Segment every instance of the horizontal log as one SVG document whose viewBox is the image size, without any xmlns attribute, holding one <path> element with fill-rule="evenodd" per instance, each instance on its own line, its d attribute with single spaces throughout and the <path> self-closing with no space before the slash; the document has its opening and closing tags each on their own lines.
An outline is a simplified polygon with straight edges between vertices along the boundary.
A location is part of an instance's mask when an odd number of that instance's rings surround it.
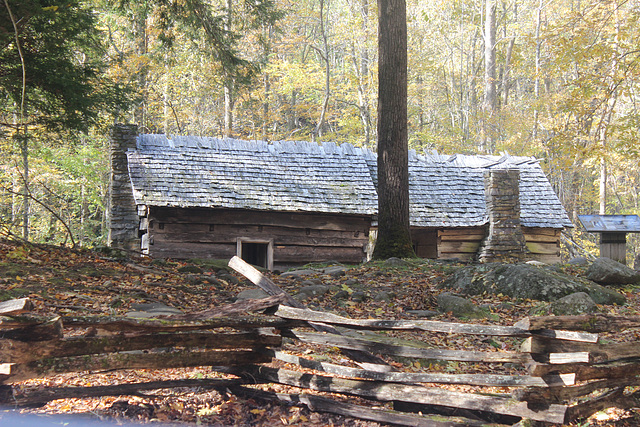
<svg viewBox="0 0 640 427">
<path fill-rule="evenodd" d="M 5 316 L 9 316 L 18 315 L 29 311 L 33 309 L 33 304 L 29 298 L 23 298 L 19 299 L 14 299 L 6 301 L 0 302 L 0 315 Z"/>
<path fill-rule="evenodd" d="M 330 313 L 315 311 L 307 309 L 302 309 L 280 305 L 274 314 L 280 317 L 290 319 L 327 323 L 364 329 L 383 330 L 421 330 L 433 332 L 456 333 L 477 335 L 506 336 L 525 337 L 531 335 L 529 331 L 514 327 L 495 325 L 484 325 L 457 323 L 439 321 L 417 320 L 350 319 Z"/>
<path fill-rule="evenodd" d="M 560 245 L 560 236 L 552 235 L 528 233 L 524 233 L 526 243 L 532 242 L 530 243 L 547 243 Z"/>
<path fill-rule="evenodd" d="M 585 396 L 599 390 L 640 385 L 640 377 L 634 377 L 632 378 L 623 378 L 598 380 L 579 385 L 567 387 L 563 386 L 559 387 L 549 387 L 545 388 L 539 387 L 534 387 L 514 390 L 511 395 L 518 400 L 532 402 L 551 402 L 556 403 L 567 402 L 578 397 Z"/>
<path fill-rule="evenodd" d="M 630 328 L 640 327 L 640 316 L 622 316 L 603 314 L 588 314 L 590 315 L 567 316 L 552 316 L 530 317 L 525 318 L 517 322 L 514 326 L 524 329 L 532 330 L 543 329 L 552 329 L 573 330 L 597 333 L 599 332 L 618 331 Z"/>
<path fill-rule="evenodd" d="M 478 250 L 480 246 L 481 241 L 443 241 L 438 245 L 438 249 L 439 253 L 460 253 L 475 254 Z"/>
<path fill-rule="evenodd" d="M 353 230 L 349 229 L 339 230 L 321 230 L 309 228 L 310 224 L 306 224 L 296 228 L 290 226 L 286 227 L 246 224 L 235 225 L 203 223 L 173 223 L 169 224 L 164 224 L 163 228 L 154 227 L 154 235 L 177 234 L 185 233 L 202 235 L 221 236 L 233 236 L 237 237 L 244 236 L 263 236 L 264 239 L 269 239 L 273 236 L 295 237 L 302 235 L 312 238 L 334 238 L 339 239 L 356 238 L 364 238 L 368 239 L 368 234 L 361 230 Z"/>
<path fill-rule="evenodd" d="M 259 299 L 254 299 L 240 300 L 233 303 L 220 306 L 198 312 L 190 313 L 179 315 L 171 315 L 170 319 L 174 321 L 179 320 L 185 321 L 204 320 L 228 316 L 240 313 L 260 311 L 288 301 L 285 294 L 279 294 Z"/>
<path fill-rule="evenodd" d="M 238 237 L 245 237 L 259 239 L 273 239 L 276 245 L 297 246 L 340 247 L 350 247 L 361 248 L 368 243 L 368 237 L 361 233 L 360 235 L 365 237 L 354 237 L 352 232 L 350 238 L 326 237 L 311 237 L 305 235 L 305 230 L 301 229 L 298 236 L 286 236 L 275 234 L 268 235 L 263 233 L 257 234 L 238 234 L 202 233 L 185 232 L 183 233 L 172 233 L 166 232 L 161 234 L 156 232 L 153 233 L 154 239 L 154 245 L 173 243 L 177 243 L 181 244 L 190 243 L 223 244 L 236 244 Z"/>
<path fill-rule="evenodd" d="M 640 375 L 640 362 L 632 363 L 614 362 L 600 365 L 574 364 L 559 365 L 539 364 L 533 364 L 529 366 L 529 373 L 533 376 L 545 376 L 551 374 L 576 373 L 576 381 L 584 381 L 605 378 L 627 378 L 631 376 Z"/>
<path fill-rule="evenodd" d="M 190 243 L 166 242 L 159 242 L 156 245 L 154 239 L 154 243 L 149 246 L 149 255 L 154 257 L 182 259 L 191 258 L 204 258 L 227 259 L 235 255 L 237 251 L 237 244 Z"/>
<path fill-rule="evenodd" d="M 188 209 L 155 207 L 150 207 L 149 219 L 162 223 L 187 223 L 242 225 L 248 224 L 255 225 L 302 228 L 309 228 L 325 230 L 368 230 L 371 220 L 369 216 L 302 213 L 270 212 L 244 210 L 192 208 Z"/>
<path fill-rule="evenodd" d="M 632 358 L 640 358 L 640 346 L 638 342 L 613 343 L 597 344 L 599 343 L 572 342 L 555 340 L 535 339 L 528 338 L 523 344 L 521 351 L 525 352 L 540 353 L 556 353 L 585 352 L 589 353 L 589 363 L 600 363 L 609 362 Z"/>
<path fill-rule="evenodd" d="M 218 317 L 209 319 L 190 321 L 147 319 L 136 319 L 124 317 L 96 316 L 76 316 L 63 318 L 65 326 L 82 327 L 92 327 L 99 331 L 105 331 L 115 333 L 137 333 L 182 332 L 222 328 L 250 329 L 268 327 L 278 328 L 293 327 L 297 322 L 272 316 L 256 315 L 246 316 Z"/>
<path fill-rule="evenodd" d="M 553 243 L 543 243 L 527 241 L 526 246 L 530 253 L 534 254 L 534 255 L 538 254 L 545 255 L 559 255 L 560 248 L 559 244 Z"/>
<path fill-rule="evenodd" d="M 269 392 L 237 386 L 233 386 L 229 389 L 235 394 L 240 394 L 252 398 L 277 400 L 291 404 L 305 404 L 311 411 L 332 413 L 355 418 L 389 424 L 416 427 L 507 427 L 500 424 L 489 424 L 484 422 L 461 417 L 445 417 L 441 415 L 421 415 L 357 405 L 306 393 L 300 394 L 292 394 Z"/>
<path fill-rule="evenodd" d="M 423 373 L 377 372 L 316 361 L 274 350 L 273 357 L 284 362 L 298 365 L 305 368 L 342 376 L 388 382 L 409 383 L 407 384 L 420 383 L 457 384 L 498 387 L 520 387 L 524 386 L 551 387 L 571 385 L 575 384 L 575 374 L 553 375 L 544 378 L 525 375 L 466 374 Z"/>
<path fill-rule="evenodd" d="M 62 338 L 63 334 L 63 323 L 60 316 L 49 319 L 43 319 L 40 321 L 34 321 L 29 324 L 23 319 L 18 319 L 18 321 L 28 325 L 21 327 L 2 331 L 2 338 L 18 341 L 27 342 L 45 341 L 58 338 Z"/>
<path fill-rule="evenodd" d="M 34 391 L 18 396 L 6 396 L 7 398 L 0 400 L 0 404 L 21 407 L 35 407 L 44 405 L 51 401 L 61 399 L 84 398 L 108 396 L 118 396 L 135 395 L 142 391 L 178 388 L 188 388 L 226 390 L 230 387 L 241 385 L 249 382 L 248 380 L 238 379 L 217 379 L 187 379 L 159 381 L 131 383 L 101 386 L 81 387 L 53 387 L 42 390 Z M 256 383 L 252 379 L 251 383 Z"/>
<path fill-rule="evenodd" d="M 508 397 L 482 395 L 452 391 L 440 388 L 362 380 L 359 381 L 304 373 L 282 369 L 252 366 L 238 369 L 232 371 L 241 376 L 255 377 L 273 382 L 320 391 L 335 393 L 345 393 L 385 401 L 399 401 L 483 411 L 528 418 L 535 420 L 562 424 L 565 418 L 566 406 L 553 404 L 544 409 L 537 411 L 528 408 L 526 402 L 519 402 Z"/>
<path fill-rule="evenodd" d="M 560 229 L 549 228 L 527 227 L 522 227 L 523 232 L 526 236 L 527 234 L 536 235 L 541 235 L 557 237 L 561 237 L 562 230 Z"/>
<path fill-rule="evenodd" d="M 157 353 L 120 353 L 88 356 L 83 356 L 60 358 L 49 358 L 22 364 L 3 364 L 4 366 L 10 365 L 10 376 L 9 381 L 13 382 L 65 373 L 84 371 L 98 372 L 102 371 L 128 369 L 162 369 L 204 366 L 232 366 L 257 363 L 266 363 L 272 360 L 265 352 L 244 350 L 236 351 L 205 351 L 197 352 L 186 350 L 177 352 Z"/>
<path fill-rule="evenodd" d="M 282 337 L 275 335 L 267 335 L 256 332 L 234 333 L 188 332 L 190 333 L 171 333 L 130 336 L 115 335 L 111 336 L 70 338 L 51 341 L 31 342 L 27 343 L 4 339 L 0 340 L 0 361 L 12 363 L 25 363 L 40 359 L 52 357 L 65 357 L 85 355 L 150 349 L 157 348 L 176 347 L 218 349 L 249 349 L 263 347 L 281 346 Z"/>
<path fill-rule="evenodd" d="M 365 254 L 363 247 L 324 247 L 302 246 L 285 246 L 276 244 L 274 248 L 274 263 L 298 263 L 321 262 L 336 259 L 346 263 L 359 263 L 363 261 Z"/>
<path fill-rule="evenodd" d="M 437 232 L 439 238 L 443 238 L 457 236 L 476 236 L 480 239 L 484 238 L 487 234 L 487 227 L 465 227 L 463 228 L 439 229 Z"/>
<path fill-rule="evenodd" d="M 509 352 L 491 352 L 460 350 L 451 350 L 420 348 L 403 345 L 386 344 L 359 338 L 352 338 L 341 336 L 298 331 L 287 331 L 282 334 L 310 343 L 371 352 L 379 354 L 428 359 L 485 363 L 528 363 L 532 362 L 530 354 Z"/>
<path fill-rule="evenodd" d="M 599 339 L 599 335 L 592 333 L 576 331 L 557 330 L 547 329 L 536 330 L 530 331 L 533 337 L 538 338 L 544 339 L 549 338 L 560 340 L 583 342 L 597 343 Z"/>
</svg>

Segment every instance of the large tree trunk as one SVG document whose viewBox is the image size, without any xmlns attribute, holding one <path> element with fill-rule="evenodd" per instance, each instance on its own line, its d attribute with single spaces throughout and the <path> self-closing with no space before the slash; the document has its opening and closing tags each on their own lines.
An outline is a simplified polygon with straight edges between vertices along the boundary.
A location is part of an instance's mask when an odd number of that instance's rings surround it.
<svg viewBox="0 0 640 427">
<path fill-rule="evenodd" d="M 378 130 L 378 237 L 373 256 L 378 259 L 415 256 L 412 248 L 409 226 L 408 136 L 407 121 L 407 41 L 406 4 L 405 0 L 378 0 L 379 18 L 378 44 L 379 52 Z"/>
</svg>

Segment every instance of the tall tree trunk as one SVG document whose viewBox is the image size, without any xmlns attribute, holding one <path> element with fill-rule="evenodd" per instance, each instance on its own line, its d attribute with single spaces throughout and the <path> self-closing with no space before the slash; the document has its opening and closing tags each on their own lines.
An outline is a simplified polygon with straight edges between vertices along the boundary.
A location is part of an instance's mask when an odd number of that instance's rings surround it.
<svg viewBox="0 0 640 427">
<path fill-rule="evenodd" d="M 492 121 L 496 107 L 496 5 L 495 0 L 485 0 L 485 28 L 484 35 L 485 47 L 484 51 L 485 55 L 485 71 L 484 86 L 485 92 L 483 106 L 483 150 L 492 153 L 495 147 L 495 133 L 492 127 Z"/>
<path fill-rule="evenodd" d="M 23 134 L 19 135 L 20 141 L 20 147 L 22 156 L 23 170 L 23 236 L 24 240 L 29 240 L 30 222 L 30 192 L 29 188 L 30 180 L 30 168 L 29 163 L 27 126 L 22 127 Z"/>
<path fill-rule="evenodd" d="M 406 5 L 405 0 L 378 0 L 379 19 L 378 40 L 379 56 L 378 123 L 378 237 L 373 256 L 377 259 L 385 259 L 391 257 L 414 257 L 410 235 L 409 208 L 408 153 L 407 105 L 407 38 Z"/>
<path fill-rule="evenodd" d="M 234 82 L 232 77 L 227 73 L 224 79 L 223 85 L 224 99 L 224 137 L 233 137 L 233 115 L 234 101 L 233 94 Z M 224 29 L 228 32 L 231 31 L 232 21 L 232 11 L 233 5 L 232 0 L 226 0 L 226 10 L 227 14 L 224 25 Z"/>
<path fill-rule="evenodd" d="M 539 5 L 536 11 L 536 21 L 535 38 L 536 42 L 535 61 L 534 101 L 535 105 L 534 110 L 532 139 L 536 140 L 538 135 L 539 117 L 539 111 L 537 103 L 538 103 L 540 95 L 540 79 L 541 57 L 541 50 L 542 42 L 540 37 L 542 18 L 543 0 L 539 0 Z"/>
<path fill-rule="evenodd" d="M 370 107 L 367 94 L 368 94 L 369 53 L 365 42 L 369 39 L 368 23 L 369 21 L 369 9 L 368 0 L 361 0 L 359 11 L 361 17 L 362 45 L 358 54 L 355 44 L 352 44 L 352 60 L 358 83 L 357 85 L 359 114 L 363 125 L 364 140 L 362 144 L 366 147 L 370 146 L 371 134 L 371 124 Z"/>
<path fill-rule="evenodd" d="M 21 151 L 23 167 L 23 228 L 22 233 L 25 240 L 29 239 L 30 202 L 29 187 L 29 167 L 28 144 L 28 128 L 25 120 L 27 99 L 26 101 L 27 79 L 27 74 L 25 60 L 22 49 L 22 45 L 20 40 L 18 26 L 10 6 L 8 0 L 3 0 L 13 27 L 16 46 L 20 60 L 22 81 L 20 98 L 19 117 L 14 117 L 15 132 L 14 135 L 17 140 Z"/>
<path fill-rule="evenodd" d="M 144 5 L 140 5 L 134 18 L 134 34 L 136 54 L 140 57 L 146 56 L 148 52 L 147 27 L 147 11 Z M 134 110 L 134 122 L 138 125 L 140 129 L 146 129 L 146 119 L 147 89 L 148 70 L 146 65 L 142 65 L 137 73 L 137 81 L 139 92 L 141 98 Z M 143 63 L 143 61 L 138 62 Z"/>
<path fill-rule="evenodd" d="M 325 121 L 326 114 L 331 93 L 330 78 L 330 63 L 328 41 L 325 25 L 324 8 L 325 3 L 324 0 L 320 0 L 320 30 L 323 43 L 323 50 L 316 49 L 322 58 L 325 66 L 325 84 L 324 97 L 320 115 L 316 126 L 312 134 L 312 140 L 315 141 L 318 136 L 322 136 L 322 133 Z"/>
</svg>

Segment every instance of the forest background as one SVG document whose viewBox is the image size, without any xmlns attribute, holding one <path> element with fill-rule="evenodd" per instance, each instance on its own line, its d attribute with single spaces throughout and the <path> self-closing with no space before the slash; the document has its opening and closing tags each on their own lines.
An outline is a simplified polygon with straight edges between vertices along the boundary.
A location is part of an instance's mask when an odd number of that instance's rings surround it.
<svg viewBox="0 0 640 427">
<path fill-rule="evenodd" d="M 142 132 L 268 140 L 336 141 L 375 149 L 377 109 L 377 4 L 371 0 L 168 0 L 120 1 L 4 0 L 0 7 L 0 205 L 2 232 L 41 242 L 90 246 L 105 244 L 108 179 L 108 127 L 115 122 L 138 123 Z M 577 214 L 638 214 L 640 179 L 638 132 L 640 121 L 640 3 L 621 0 L 407 0 L 409 148 L 422 152 L 537 156 L 576 227 L 568 236 L 596 254 L 595 236 L 580 232 Z M 640 238 L 628 235 L 629 258 L 640 254 Z M 77 73 L 71 80 L 48 86 L 39 83 L 58 79 L 66 73 Z"/>
</svg>

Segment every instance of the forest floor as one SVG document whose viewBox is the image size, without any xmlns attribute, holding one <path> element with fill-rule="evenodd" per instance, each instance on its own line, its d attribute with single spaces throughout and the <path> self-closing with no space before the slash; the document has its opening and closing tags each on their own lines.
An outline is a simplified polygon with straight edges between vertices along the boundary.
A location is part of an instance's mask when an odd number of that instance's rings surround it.
<svg viewBox="0 0 640 427">
<path fill-rule="evenodd" d="M 113 258 L 113 254 L 39 245 L 28 245 L 0 240 L 0 301 L 28 296 L 35 305 L 34 313 L 45 315 L 122 315 L 135 310 L 136 304 L 161 303 L 189 313 L 232 302 L 240 291 L 255 287 L 236 273 L 228 274 L 220 263 L 151 260 L 144 258 Z M 230 393 L 192 389 L 174 389 L 127 396 L 56 400 L 38 408 L 25 409 L 5 408 L 0 411 L 0 424 L 19 413 L 53 416 L 74 414 L 118 424 L 153 422 L 172 425 L 235 425 L 376 426 L 380 424 L 334 415 L 312 412 L 302 407 L 237 396 Z M 437 285 L 460 264 L 420 260 L 407 267 L 389 267 L 382 263 L 369 263 L 348 268 L 346 275 L 335 277 L 323 275 L 316 278 L 331 289 L 323 296 L 303 301 L 308 307 L 333 312 L 353 318 L 412 319 L 407 310 L 435 310 L 435 296 L 442 291 Z M 25 381 L 13 385 L 19 393 L 50 387 L 104 385 L 133 382 L 194 378 L 219 378 L 223 375 L 204 368 L 153 370 L 135 370 L 99 373 L 75 373 Z M 491 310 L 491 316 L 487 323 L 511 325 L 541 307 L 540 301 L 516 301 L 504 296 L 481 296 L 471 300 Z M 640 412 L 612 410 L 596 414 L 579 426 L 640 426 Z M 622 289 L 629 301 L 628 305 L 600 307 L 604 312 L 628 315 L 640 315 L 640 290 L 637 286 Z M 300 280 L 269 275 L 275 283 L 294 296 L 303 284 Z M 350 293 L 361 291 L 366 295 L 362 302 L 335 298 L 336 293 L 346 290 Z M 459 348 L 468 344 L 445 339 L 437 345 Z M 576 275 L 584 273 L 579 267 L 562 266 L 564 271 Z M 445 313 L 436 315 L 433 320 L 461 321 Z M 391 301 L 373 297 L 382 292 L 394 293 Z M 266 385 L 263 390 L 281 392 L 286 386 Z M 328 349 L 326 357 L 333 360 L 341 357 L 337 351 Z M 304 353 L 310 349 L 293 348 L 287 343 L 289 351 Z M 491 341 L 490 345 L 509 346 L 508 342 Z M 434 368 L 451 371 L 451 365 Z M 43 425 L 41 417 L 38 423 L 28 425 Z M 424 368 L 416 364 L 415 370 Z"/>
</svg>

